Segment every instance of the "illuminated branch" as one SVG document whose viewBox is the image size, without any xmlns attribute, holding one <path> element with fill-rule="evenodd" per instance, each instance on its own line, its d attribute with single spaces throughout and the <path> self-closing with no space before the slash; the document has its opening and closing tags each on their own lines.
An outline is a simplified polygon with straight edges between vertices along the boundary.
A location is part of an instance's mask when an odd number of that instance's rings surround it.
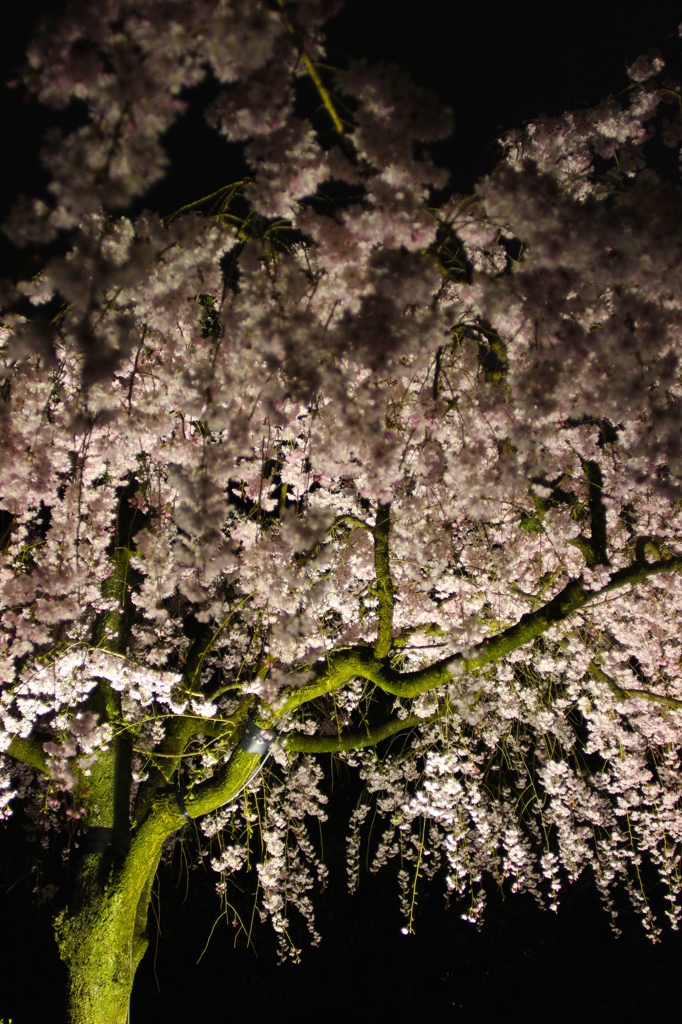
<svg viewBox="0 0 682 1024">
<path fill-rule="evenodd" d="M 328 532 L 332 532 L 336 526 L 343 522 L 348 522 L 358 527 L 372 531 L 372 528 L 366 522 L 359 517 L 349 513 L 344 513 L 337 516 L 328 531 Z"/>
<path fill-rule="evenodd" d="M 309 76 L 313 82 L 338 134 L 344 138 L 346 133 L 342 122 L 335 108 L 329 92 L 324 85 L 312 60 L 305 47 L 302 34 L 286 12 L 284 0 L 276 0 L 277 5 L 280 9 L 284 21 L 293 39 Z"/>
<path fill-rule="evenodd" d="M 466 656 L 460 653 L 413 672 L 399 673 L 377 658 L 371 648 L 359 645 L 352 649 L 332 654 L 318 679 L 291 692 L 278 715 L 291 711 L 305 703 L 340 687 L 356 677 L 364 678 L 397 697 L 410 698 L 453 681 L 454 677 L 499 660 L 518 648 L 529 643 L 577 611 L 614 590 L 641 582 L 653 575 L 682 570 L 682 557 L 674 557 L 646 565 L 633 565 L 614 572 L 606 585 L 597 591 L 586 590 L 580 578 L 569 581 L 562 591 L 541 608 L 523 615 L 519 622 L 495 636 L 486 639 Z"/>
<path fill-rule="evenodd" d="M 229 721 L 205 719 L 191 716 L 179 716 L 172 719 L 165 736 L 158 748 L 149 755 L 151 764 L 148 777 L 139 789 L 134 813 L 134 825 L 139 824 L 149 812 L 159 791 L 169 784 L 180 767 L 190 739 L 199 734 L 208 735 L 216 739 L 231 736 L 248 711 L 252 699 L 247 699 Z"/>
<path fill-rule="evenodd" d="M 311 753 L 327 753 L 345 751 L 375 746 L 387 738 L 420 725 L 429 725 L 440 716 L 435 714 L 426 718 L 420 718 L 416 716 L 410 716 L 402 720 L 398 719 L 387 722 L 365 733 L 350 733 L 339 736 L 308 736 L 296 734 L 288 735 L 284 740 L 284 745 L 288 751 Z"/>
<path fill-rule="evenodd" d="M 101 588 L 103 596 L 116 602 L 116 607 L 98 617 L 93 630 L 93 646 L 102 648 L 115 654 L 125 654 L 131 626 L 132 604 L 129 593 L 129 586 L 133 570 L 129 562 L 134 552 L 126 547 L 117 547 L 113 559 L 113 571 L 104 581 Z"/>
<path fill-rule="evenodd" d="M 37 738 L 33 736 L 26 738 L 14 736 L 6 753 L 17 760 L 29 765 L 48 777 L 50 773 L 47 764 L 47 760 L 41 744 Z"/>
<path fill-rule="evenodd" d="M 682 570 L 682 557 L 675 557 L 646 565 L 632 565 L 612 573 L 608 583 L 598 591 L 585 590 L 581 579 L 569 581 L 562 591 L 541 608 L 522 616 L 518 623 L 499 634 L 483 641 L 466 660 L 459 654 L 448 662 L 454 666 L 459 660 L 462 668 L 468 670 L 496 661 L 539 636 L 552 626 L 564 620 L 576 611 L 613 590 L 642 582 L 650 576 L 665 572 L 674 572 Z"/>
<path fill-rule="evenodd" d="M 249 753 L 237 747 L 226 764 L 209 780 L 194 787 L 184 799 L 184 803 L 187 814 L 194 819 L 216 810 L 237 796 L 253 775 L 262 759 L 260 754 Z M 183 817 L 176 804 L 173 832 L 183 823 Z M 166 796 L 164 800 L 164 809 L 172 811 L 175 797 Z"/>
<path fill-rule="evenodd" d="M 86 700 L 86 708 L 95 712 L 100 722 L 109 723 L 113 731 L 112 741 L 100 751 L 92 767 L 84 790 L 85 822 L 88 826 L 112 828 L 121 833 L 128 833 L 131 777 L 132 735 L 120 725 L 123 721 L 121 693 L 113 688 L 109 680 L 100 678 Z M 113 556 L 113 571 L 102 584 L 102 594 L 115 602 L 115 607 L 98 618 L 93 630 L 93 641 L 96 646 L 113 654 L 125 656 L 128 647 L 134 610 L 130 595 L 130 587 L 134 574 L 130 561 L 133 552 L 127 547 L 118 546 Z M 118 531 L 121 536 L 121 508 L 119 503 Z M 72 764 L 79 775 L 77 763 Z"/>
<path fill-rule="evenodd" d="M 671 708 L 682 709 L 682 700 L 654 693 L 648 690 L 624 688 L 620 687 L 612 678 L 602 671 L 593 660 L 589 666 L 588 670 L 591 676 L 596 680 L 607 684 L 616 697 L 620 700 L 637 697 L 652 703 L 662 704 Z"/>
<path fill-rule="evenodd" d="M 633 565 L 618 570 L 612 574 L 609 581 L 600 591 L 591 593 L 590 600 L 626 585 L 640 583 L 650 576 L 668 572 L 676 572 L 682 570 L 682 556 L 672 556 L 655 562 Z"/>
</svg>

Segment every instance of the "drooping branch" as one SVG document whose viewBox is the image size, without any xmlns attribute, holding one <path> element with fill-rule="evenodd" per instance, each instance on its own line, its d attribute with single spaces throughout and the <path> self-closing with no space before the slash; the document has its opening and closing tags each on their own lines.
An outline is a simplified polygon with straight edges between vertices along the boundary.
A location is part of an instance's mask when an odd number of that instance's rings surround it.
<svg viewBox="0 0 682 1024">
<path fill-rule="evenodd" d="M 150 809 L 156 793 L 170 782 L 180 765 L 188 744 L 195 735 L 209 734 L 216 738 L 230 735 L 246 713 L 251 702 L 247 700 L 237 713 L 228 720 L 221 718 L 216 720 L 204 719 L 190 715 L 175 715 L 168 724 L 164 738 L 156 749 L 150 753 L 150 765 L 147 778 L 138 791 L 133 819 L 136 826 L 143 819 Z M 185 695 L 202 693 L 198 684 L 205 658 L 210 653 L 217 638 L 240 608 L 252 598 L 248 595 L 231 609 L 229 614 L 214 630 L 206 629 L 192 641 L 184 663 L 182 685 Z"/>
<path fill-rule="evenodd" d="M 201 694 L 199 682 L 204 662 L 206 658 L 212 651 L 216 641 L 242 607 L 252 600 L 254 594 L 248 594 L 232 606 L 228 614 L 214 629 L 207 627 L 192 642 L 184 663 L 182 684 L 184 691 L 188 694 L 194 693 Z"/>
<path fill-rule="evenodd" d="M 168 784 L 177 770 L 184 752 L 190 739 L 199 729 L 198 723 L 190 717 L 176 716 L 170 722 L 162 742 L 150 757 L 151 764 L 145 781 L 140 786 L 135 803 L 133 818 L 133 827 L 138 827 L 149 811 L 159 790 Z"/>
</svg>

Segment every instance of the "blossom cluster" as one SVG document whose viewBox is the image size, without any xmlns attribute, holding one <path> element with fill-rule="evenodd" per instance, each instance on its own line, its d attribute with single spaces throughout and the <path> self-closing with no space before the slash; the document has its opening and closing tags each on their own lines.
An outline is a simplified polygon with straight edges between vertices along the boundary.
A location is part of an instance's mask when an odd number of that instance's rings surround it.
<svg viewBox="0 0 682 1024">
<path fill-rule="evenodd" d="M 470 197 L 452 196 L 437 208 L 430 201 L 448 180 L 422 147 L 448 135 L 451 115 L 395 68 L 352 63 L 322 80 L 323 24 L 339 4 L 314 0 L 279 6 L 248 0 L 111 0 L 78 4 L 33 43 L 24 82 L 44 104 L 85 109 L 85 124 L 46 142 L 49 194 L 19 203 L 3 230 L 17 243 L 51 243 L 37 277 L 4 284 L 0 402 L 0 751 L 37 736 L 54 783 L 73 789 L 112 737 L 85 705 L 103 680 L 118 696 L 124 726 L 158 751 L 168 723 L 184 715 L 202 722 L 186 767 L 202 782 L 228 755 L 218 732 L 245 702 L 273 718 L 342 652 L 371 652 L 389 612 L 377 554 L 382 510 L 390 506 L 390 649 L 382 671 L 409 678 L 440 661 L 463 669 L 447 683 L 397 705 L 416 733 L 378 766 L 375 753 L 342 752 L 361 773 L 385 826 L 372 855 L 377 868 L 400 855 L 402 904 L 411 929 L 416 882 L 444 867 L 449 892 L 471 901 L 465 916 L 480 919 L 486 874 L 555 904 L 562 882 L 590 869 L 607 903 L 614 884 L 624 885 L 650 929 L 656 930 L 637 880 L 644 859 L 668 888 L 672 924 L 679 916 L 682 583 L 676 561 L 682 553 L 681 183 L 666 181 L 648 164 L 647 142 L 656 137 L 676 149 L 682 140 L 679 93 L 656 53 L 633 63 L 629 95 L 559 119 L 542 118 L 507 137 L 502 161 Z M 310 893 L 326 874 L 302 821 L 325 816 L 321 764 L 293 753 L 276 761 L 266 790 L 258 877 L 264 910 L 287 947 L 291 906 L 300 910 L 315 937 Z M 169 219 L 129 209 L 167 170 L 161 138 L 209 71 L 222 87 L 206 114 L 209 125 L 243 148 L 253 176 L 224 191 L 219 214 L 188 211 Z M 351 678 L 283 723 L 282 730 L 331 737 L 378 715 L 371 675 Z M 475 660 L 489 642 L 561 596 L 573 581 L 595 600 L 482 667 Z M 309 70 L 335 132 L 332 140 L 301 116 L 296 83 Z M 240 836 L 211 860 L 222 876 L 246 863 L 246 841 Z M 349 878 L 357 879 L 361 831 L 368 812 L 359 807 L 351 823 Z M 9 756 L 2 761 L 1 814 L 13 797 Z M 618 575 L 635 565 L 642 577 L 617 590 Z M 208 838 L 234 826 L 231 810 Z M 134 764 L 135 784 L 147 778 L 142 761 Z M 646 576 L 653 562 L 670 569 Z"/>
</svg>

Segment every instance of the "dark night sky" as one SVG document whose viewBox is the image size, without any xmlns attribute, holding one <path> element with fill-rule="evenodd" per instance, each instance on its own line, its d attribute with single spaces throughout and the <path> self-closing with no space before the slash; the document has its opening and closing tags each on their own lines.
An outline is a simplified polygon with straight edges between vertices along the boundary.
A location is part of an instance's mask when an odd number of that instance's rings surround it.
<svg viewBox="0 0 682 1024">
<path fill-rule="evenodd" d="M 161 930 L 154 969 L 153 949 L 141 968 L 133 998 L 132 1021 L 176 1024 L 201 1018 L 221 1020 L 290 1010 L 298 1016 L 327 1014 L 338 1002 L 362 1022 L 380 1011 L 390 1019 L 420 1021 L 438 1013 L 450 1021 L 485 1022 L 512 1015 L 532 1021 L 613 1020 L 646 1011 L 648 1019 L 682 1004 L 682 940 L 670 933 L 659 947 L 651 946 L 623 906 L 624 938 L 614 940 L 593 892 L 581 884 L 568 894 L 558 915 L 541 914 L 526 897 L 492 897 L 489 918 L 481 934 L 445 910 L 439 884 L 420 903 L 415 937 L 401 936 L 395 878 L 366 879 L 357 898 L 345 898 L 342 864 L 332 835 L 332 890 L 320 900 L 318 923 L 324 939 L 321 951 L 304 950 L 303 965 L 278 968 L 266 930 L 259 931 L 257 952 L 232 949 L 232 932 L 221 922 L 201 963 L 195 966 L 219 910 L 208 875 L 194 872 L 185 901 L 185 879 L 178 883 L 179 864 L 161 874 Z M 478 176 L 492 169 L 494 138 L 503 131 L 539 115 L 589 105 L 627 85 L 625 66 L 652 44 L 673 55 L 682 51 L 676 32 L 682 13 L 679 3 L 656 1 L 625 6 L 621 0 L 580 0 L 569 3 L 478 3 L 469 8 L 442 0 L 350 0 L 330 26 L 331 52 L 396 62 L 455 109 L 455 136 L 438 150 L 438 161 L 451 168 L 454 189 L 469 192 Z M 0 852 L 0 896 L 5 914 L 0 936 L 0 1016 L 20 1024 L 43 1020 L 60 1024 L 61 968 L 50 939 L 48 914 L 27 905 L 30 882 L 18 878 L 23 855 L 16 828 Z M 168 143 L 175 163 L 169 183 L 156 188 L 144 203 L 165 213 L 226 183 L 235 167 L 227 147 L 191 115 L 171 131 Z M 15 192 L 33 192 L 42 182 L 36 162 L 40 125 L 50 122 L 23 103 L 17 91 L 0 93 L 4 181 L 0 202 L 0 218 Z M 0 82 L 10 78 L 38 13 L 57 4 L 24 0 L 13 6 L 14 31 L 0 34 Z M 344 830 L 341 814 L 330 823 L 341 841 Z M 27 964 L 36 971 L 34 984 L 25 984 Z"/>
<path fill-rule="evenodd" d="M 627 86 L 626 65 L 651 45 L 663 45 L 666 54 L 682 52 L 677 26 L 682 19 L 682 7 L 670 0 L 661 0 L 625 6 L 620 0 L 577 0 L 543 5 L 487 0 L 468 9 L 448 0 L 421 0 L 411 3 L 388 0 L 350 0 L 329 24 L 330 60 L 346 55 L 393 62 L 408 70 L 417 83 L 432 89 L 455 113 L 455 134 L 435 150 L 438 162 L 450 168 L 454 190 L 469 192 L 477 179 L 495 163 L 494 140 L 500 133 L 544 112 L 550 114 L 595 103 L 601 96 Z M 235 150 L 206 127 L 194 104 L 169 132 L 166 142 L 174 163 L 168 181 L 156 186 L 142 204 L 165 214 L 187 201 L 219 188 L 240 172 Z M 55 116 L 24 102 L 18 89 L 0 92 L 0 115 L 3 126 L 4 186 L 0 194 L 0 219 L 16 192 L 32 193 L 46 180 L 37 160 L 41 131 Z M 26 40 L 41 11 L 63 9 L 63 0 L 24 0 L 13 8 L 14 32 L 0 34 L 0 82 L 12 78 L 22 58 Z"/>
</svg>

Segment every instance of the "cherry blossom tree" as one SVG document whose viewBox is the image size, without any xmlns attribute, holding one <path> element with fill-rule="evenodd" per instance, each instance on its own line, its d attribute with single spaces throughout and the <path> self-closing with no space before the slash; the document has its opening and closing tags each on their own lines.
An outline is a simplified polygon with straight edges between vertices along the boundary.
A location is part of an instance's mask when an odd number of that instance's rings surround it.
<svg viewBox="0 0 682 1024">
<path fill-rule="evenodd" d="M 74 886 L 55 914 L 55 936 L 69 971 L 72 1024 L 124 1024 L 136 968 L 143 957 L 152 884 L 161 857 L 190 824 L 202 834 L 223 900 L 236 872 L 255 874 L 261 915 L 272 922 L 284 954 L 296 954 L 300 921 L 317 941 L 312 902 L 327 872 L 309 825 L 325 819 L 329 757 L 357 771 L 365 790 L 348 826 L 348 881 L 355 888 L 366 843 L 373 870 L 396 863 L 407 932 L 420 886 L 438 879 L 471 922 L 483 917 L 486 878 L 555 908 L 563 886 L 588 872 L 617 926 L 613 893 L 624 889 L 654 939 L 662 928 L 646 897 L 646 876 L 664 886 L 672 928 L 680 917 L 682 685 L 682 463 L 680 402 L 682 191 L 649 165 L 653 144 L 680 149 L 682 93 L 656 52 L 629 67 L 630 87 L 589 110 L 539 120 L 503 137 L 504 156 L 471 195 L 432 201 L 448 180 L 424 148 L 451 132 L 451 115 L 392 66 L 328 67 L 322 29 L 337 0 L 101 0 L 76 0 L 32 42 L 21 84 L 45 105 L 82 110 L 81 126 L 47 136 L 43 156 L 52 178 L 45 196 L 19 199 L 3 229 L 14 245 L 42 248 L 40 273 L 2 286 L 0 751 L 3 815 L 23 810 L 73 832 Z M 185 107 L 184 95 L 209 75 L 221 86 L 205 117 L 229 141 L 242 144 L 251 174 L 167 217 L 125 214 L 168 169 L 161 138 Z M 313 85 L 320 105 L 311 122 L 301 115 L 301 88 Z"/>
</svg>

